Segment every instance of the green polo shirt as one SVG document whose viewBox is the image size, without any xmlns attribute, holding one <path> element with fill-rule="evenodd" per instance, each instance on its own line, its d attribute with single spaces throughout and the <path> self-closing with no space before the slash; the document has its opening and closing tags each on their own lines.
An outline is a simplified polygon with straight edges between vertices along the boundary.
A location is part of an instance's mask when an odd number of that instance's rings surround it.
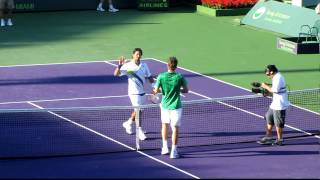
<svg viewBox="0 0 320 180">
<path fill-rule="evenodd" d="M 164 72 L 160 74 L 159 73 L 155 86 L 161 88 L 162 94 L 162 99 L 161 103 L 163 108 L 168 109 L 176 109 L 181 108 L 180 89 L 183 86 L 187 86 L 187 82 L 184 77 L 180 74 L 175 72 Z"/>
</svg>

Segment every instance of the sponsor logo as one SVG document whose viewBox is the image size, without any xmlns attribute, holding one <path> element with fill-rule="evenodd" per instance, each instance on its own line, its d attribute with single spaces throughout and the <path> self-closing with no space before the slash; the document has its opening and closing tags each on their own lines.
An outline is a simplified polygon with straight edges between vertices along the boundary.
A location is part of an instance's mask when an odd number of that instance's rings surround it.
<svg viewBox="0 0 320 180">
<path fill-rule="evenodd" d="M 257 11 L 253 14 L 252 18 L 254 19 L 258 19 L 261 18 L 266 11 L 266 7 L 260 7 L 260 8 L 256 10 Z"/>
</svg>

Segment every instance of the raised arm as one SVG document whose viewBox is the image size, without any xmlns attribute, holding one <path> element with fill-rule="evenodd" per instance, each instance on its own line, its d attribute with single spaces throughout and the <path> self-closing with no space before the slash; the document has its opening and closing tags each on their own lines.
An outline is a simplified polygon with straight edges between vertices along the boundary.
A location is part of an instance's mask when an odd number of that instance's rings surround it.
<svg viewBox="0 0 320 180">
<path fill-rule="evenodd" d="M 125 62 L 125 57 L 123 56 L 122 55 L 119 59 L 118 65 L 114 71 L 114 76 L 120 76 L 121 72 L 120 70 L 122 66 Z"/>
</svg>

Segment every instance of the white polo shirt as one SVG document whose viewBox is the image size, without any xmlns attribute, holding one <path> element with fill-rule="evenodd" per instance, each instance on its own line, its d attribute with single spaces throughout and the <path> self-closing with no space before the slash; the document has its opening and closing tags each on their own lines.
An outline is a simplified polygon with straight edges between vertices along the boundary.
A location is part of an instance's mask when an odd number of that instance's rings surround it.
<svg viewBox="0 0 320 180">
<path fill-rule="evenodd" d="M 144 86 L 146 79 L 146 77 L 150 77 L 151 75 L 150 71 L 146 63 L 144 63 L 140 61 L 140 64 L 138 65 L 137 66 L 133 59 L 129 62 L 124 64 L 120 69 L 120 76 L 127 75 L 128 77 L 128 94 L 141 94 L 145 93 Z"/>
<path fill-rule="evenodd" d="M 288 93 L 286 87 L 286 83 L 284 78 L 281 74 L 280 72 L 277 72 L 272 79 L 272 87 L 273 95 L 272 102 L 270 106 L 271 109 L 276 110 L 282 110 L 287 109 L 290 104 L 288 100 Z"/>
</svg>

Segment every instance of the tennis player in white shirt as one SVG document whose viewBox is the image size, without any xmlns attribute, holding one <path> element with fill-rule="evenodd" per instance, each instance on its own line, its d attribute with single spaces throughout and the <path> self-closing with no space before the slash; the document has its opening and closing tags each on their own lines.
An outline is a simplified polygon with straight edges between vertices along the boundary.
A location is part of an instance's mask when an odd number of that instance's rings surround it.
<svg viewBox="0 0 320 180">
<path fill-rule="evenodd" d="M 114 73 L 115 76 L 121 76 L 126 75 L 128 78 L 128 94 L 130 98 L 132 105 L 133 106 L 137 106 L 145 104 L 146 100 L 146 94 L 144 88 L 145 83 L 147 78 L 151 84 L 155 81 L 154 80 L 148 67 L 146 63 L 140 61 L 141 58 L 143 53 L 141 48 L 135 48 L 133 51 L 132 56 L 132 60 L 128 62 L 125 62 L 125 58 L 122 56 L 119 61 L 118 66 L 115 70 Z M 133 134 L 132 129 L 133 121 L 134 123 L 136 115 L 135 111 L 133 111 L 130 118 L 122 124 L 128 134 Z M 146 136 L 144 132 L 141 127 L 141 123 L 140 122 L 140 127 L 138 127 L 138 136 L 140 140 L 145 140 Z"/>
</svg>

